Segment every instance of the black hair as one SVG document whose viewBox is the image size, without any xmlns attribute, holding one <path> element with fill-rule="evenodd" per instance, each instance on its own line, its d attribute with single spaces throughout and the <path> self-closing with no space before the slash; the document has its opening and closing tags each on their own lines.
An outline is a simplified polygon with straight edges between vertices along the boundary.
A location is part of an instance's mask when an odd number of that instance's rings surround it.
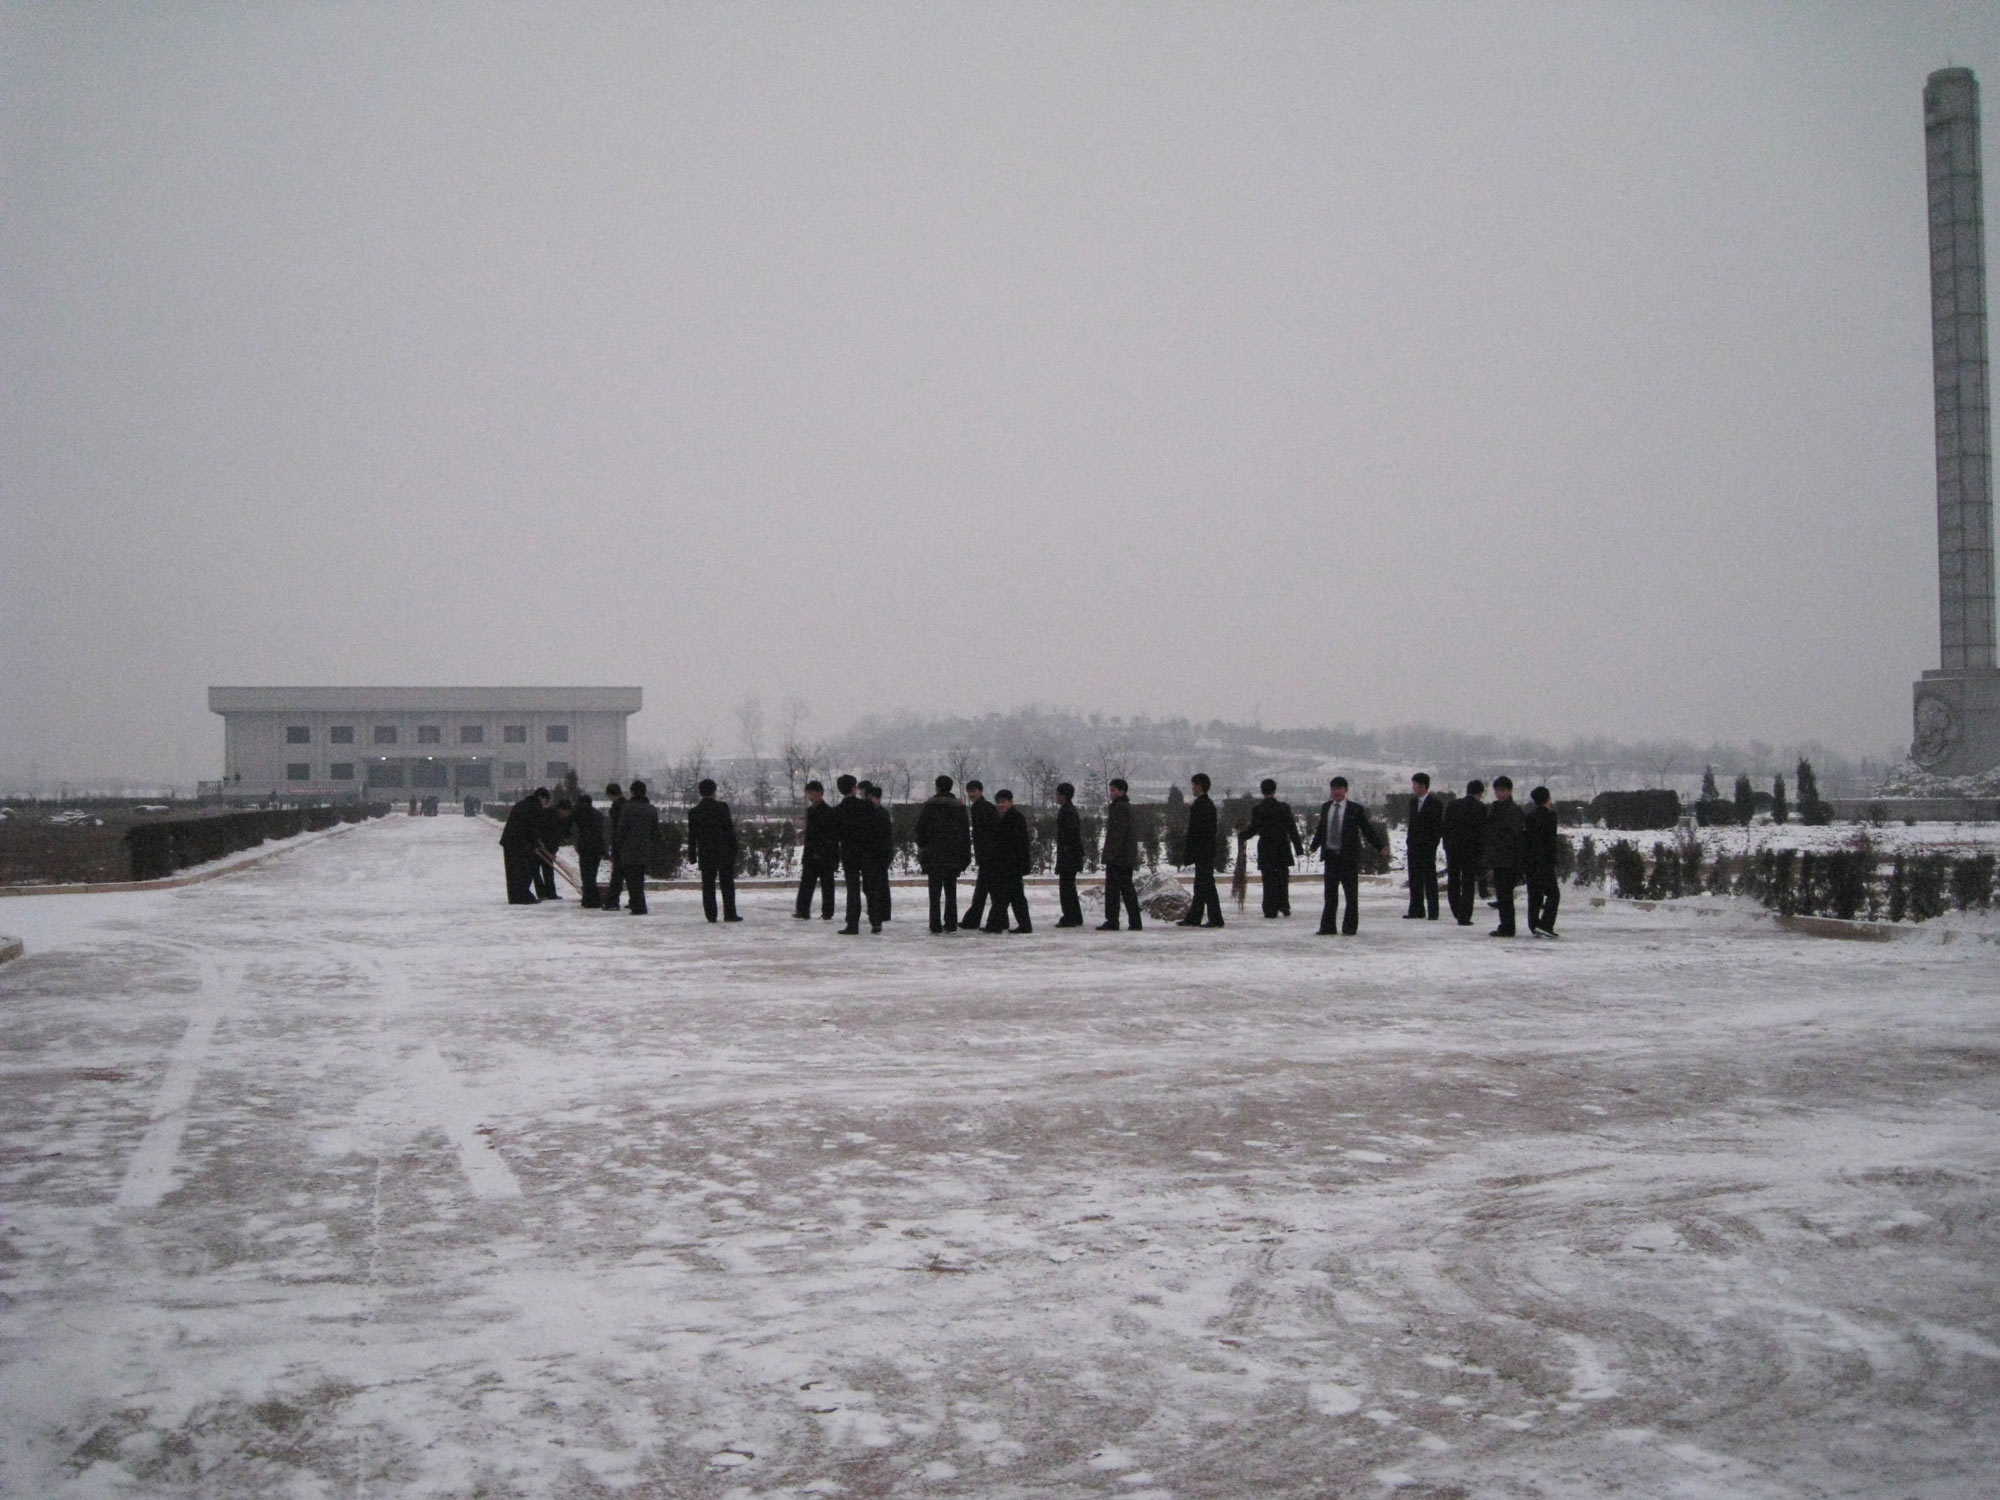
<svg viewBox="0 0 2000 1500">
<path fill-rule="evenodd" d="M 1330 779 L 1329 786 L 1333 788 L 1347 789 L 1348 785 L 1346 777 L 1337 775 Z"/>
<path fill-rule="evenodd" d="M 935 778 L 935 784 L 936 792 L 940 795 L 947 795 L 953 790 L 954 780 L 950 775 L 940 775 Z"/>
<path fill-rule="evenodd" d="M 1275 780 L 1270 778 L 1265 778 L 1260 784 L 1260 792 L 1265 795 L 1274 795 L 1277 790 L 1277 784 Z"/>
<path fill-rule="evenodd" d="M 995 802 L 1003 800 L 1012 803 L 1014 799 L 1010 789 L 1002 788 L 995 792 Z"/>
<path fill-rule="evenodd" d="M 804 790 L 808 792 L 817 791 L 824 793 L 824 784 L 816 778 L 808 781 L 805 785 Z"/>
<path fill-rule="evenodd" d="M 1492 786 L 1495 791 L 1506 790 L 1512 791 L 1513 782 L 1507 775 L 1500 775 L 1494 779 Z"/>
<path fill-rule="evenodd" d="M 1197 772 L 1190 777 L 1191 783 L 1200 787 L 1203 791 L 1207 791 L 1212 786 L 1211 779 L 1205 773 Z"/>
<path fill-rule="evenodd" d="M 1476 778 L 1468 782 L 1466 792 L 1467 796 L 1476 797 L 1486 790 L 1486 786 L 1484 782 Z"/>
<path fill-rule="evenodd" d="M 837 778 L 836 785 L 837 789 L 843 796 L 851 794 L 855 791 L 857 784 L 856 778 L 850 774 L 844 774 Z"/>
<path fill-rule="evenodd" d="M 1075 795 L 1075 786 L 1071 783 L 1065 781 L 1058 784 L 1055 789 L 1058 796 L 1067 799 L 1073 799 Z"/>
<path fill-rule="evenodd" d="M 1129 792 L 1129 787 L 1127 781 L 1122 778 L 1112 778 L 1108 784 L 1109 788 L 1122 792 Z"/>
<path fill-rule="evenodd" d="M 976 779 L 970 779 L 965 784 L 965 788 L 968 793 L 974 791 L 979 791 L 983 792 L 984 789 L 982 780 Z"/>
<path fill-rule="evenodd" d="M 635 780 L 630 783 L 630 795 L 634 798 L 645 798 L 647 791 L 647 784 L 642 780 Z"/>
<path fill-rule="evenodd" d="M 1431 778 L 1428 773 L 1416 772 L 1411 777 L 1412 782 L 1428 789 L 1431 784 Z"/>
<path fill-rule="evenodd" d="M 697 792 L 704 797 L 713 795 L 717 789 L 717 783 L 712 778 L 704 778 L 697 784 Z"/>
<path fill-rule="evenodd" d="M 1551 794 L 1547 786 L 1536 786 L 1530 793 L 1531 800 L 1539 805 L 1546 805 L 1550 800 Z"/>
</svg>

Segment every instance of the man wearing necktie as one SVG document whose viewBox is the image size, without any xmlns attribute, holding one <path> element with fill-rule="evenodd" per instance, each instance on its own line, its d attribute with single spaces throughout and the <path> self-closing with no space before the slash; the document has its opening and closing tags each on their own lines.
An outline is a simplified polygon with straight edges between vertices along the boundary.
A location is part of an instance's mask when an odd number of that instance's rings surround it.
<svg viewBox="0 0 2000 1500">
<path fill-rule="evenodd" d="M 1386 844 L 1386 836 L 1374 829 L 1361 805 L 1348 801 L 1348 782 L 1338 775 L 1329 782 L 1329 800 L 1323 804 L 1310 848 L 1323 852 L 1325 897 L 1318 935 L 1354 935 L 1358 930 L 1358 889 L 1359 865 L 1363 844 L 1379 849 Z M 1339 909 L 1342 895 L 1347 903 L 1344 914 Z"/>
</svg>

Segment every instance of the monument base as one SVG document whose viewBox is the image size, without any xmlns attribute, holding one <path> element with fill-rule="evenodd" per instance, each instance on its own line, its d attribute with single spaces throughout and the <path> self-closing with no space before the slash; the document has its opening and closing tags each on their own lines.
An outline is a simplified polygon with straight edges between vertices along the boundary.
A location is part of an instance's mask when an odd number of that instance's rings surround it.
<svg viewBox="0 0 2000 1500">
<path fill-rule="evenodd" d="M 1926 671 L 1913 688 L 1914 732 L 1910 758 L 1926 772 L 1939 777 L 1976 776 L 2000 766 L 2000 669 L 1989 668 L 1970 671 Z"/>
</svg>

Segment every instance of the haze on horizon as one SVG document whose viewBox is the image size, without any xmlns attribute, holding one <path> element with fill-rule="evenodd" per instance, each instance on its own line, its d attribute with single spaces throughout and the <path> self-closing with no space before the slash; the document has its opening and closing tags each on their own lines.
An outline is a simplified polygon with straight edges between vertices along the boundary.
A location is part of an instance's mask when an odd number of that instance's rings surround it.
<svg viewBox="0 0 2000 1500">
<path fill-rule="evenodd" d="M 2000 88 L 2000 6 L 1937 3 L 1771 7 L 1323 6 L 35 7 L 0 7 L 0 369 L 0 775 L 213 776 L 221 738 L 204 690 L 217 683 L 640 683 L 634 743 L 730 742 L 733 705 L 805 698 L 822 734 L 875 712 L 972 713 L 1026 703 L 1295 725 L 1428 723 L 1497 734 L 1821 743 L 1881 758 L 1908 743 L 1910 681 L 1939 660 L 1921 86 L 1948 63 Z"/>
</svg>

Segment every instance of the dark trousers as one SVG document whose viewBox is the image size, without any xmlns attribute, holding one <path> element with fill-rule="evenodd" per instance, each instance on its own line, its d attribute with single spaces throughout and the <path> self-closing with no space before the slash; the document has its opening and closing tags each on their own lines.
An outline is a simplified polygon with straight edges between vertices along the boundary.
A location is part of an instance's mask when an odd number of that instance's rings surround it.
<svg viewBox="0 0 2000 1500">
<path fill-rule="evenodd" d="M 1359 874 L 1358 861 L 1328 860 L 1324 870 L 1324 903 L 1318 931 L 1323 934 L 1335 933 L 1338 918 L 1338 931 L 1344 935 L 1354 935 L 1358 930 L 1358 894 Z M 1344 914 L 1339 911 L 1343 895 L 1347 904 Z"/>
<path fill-rule="evenodd" d="M 955 931 L 958 927 L 958 902 L 957 889 L 958 871 L 946 872 L 930 872 L 928 878 L 929 910 L 929 925 L 932 932 Z"/>
<path fill-rule="evenodd" d="M 1106 863 L 1103 867 L 1105 880 L 1104 888 L 1107 925 L 1115 929 L 1119 924 L 1119 914 L 1121 903 L 1129 918 L 1129 926 L 1136 931 L 1142 927 L 1142 915 L 1134 883 L 1135 867 Z"/>
<path fill-rule="evenodd" d="M 835 902 L 834 892 L 837 869 L 837 860 L 817 860 L 808 855 L 802 862 L 802 873 L 795 910 L 797 917 L 810 917 L 815 887 L 818 887 L 821 899 L 821 916 L 825 919 L 832 918 Z"/>
<path fill-rule="evenodd" d="M 1553 933 L 1560 903 L 1559 881 L 1555 872 L 1551 870 L 1544 872 L 1531 872 L 1526 877 L 1526 892 L 1528 925 L 1531 932 L 1537 930 Z"/>
<path fill-rule="evenodd" d="M 648 909 L 646 900 L 645 883 L 646 866 L 637 863 L 618 866 L 617 873 L 629 891 L 629 911 L 635 914 L 646 914 Z"/>
<path fill-rule="evenodd" d="M 583 907 L 596 908 L 602 903 L 597 883 L 597 876 L 602 860 L 601 854 L 579 852 L 578 857 L 580 870 L 581 900 Z"/>
<path fill-rule="evenodd" d="M 615 911 L 619 908 L 621 891 L 625 884 L 628 867 L 620 864 L 614 858 L 610 863 L 610 877 L 602 901 L 603 909 Z"/>
<path fill-rule="evenodd" d="M 991 912 L 984 929 L 989 932 L 998 933 L 1007 930 L 1008 914 L 1012 913 L 1015 931 L 1026 934 L 1032 930 L 1023 879 L 1017 875 L 1002 875 L 994 880 Z"/>
<path fill-rule="evenodd" d="M 556 877 L 552 861 L 537 855 L 533 861 L 533 869 L 536 895 L 541 899 L 560 899 L 556 884 Z"/>
<path fill-rule="evenodd" d="M 702 864 L 701 870 L 703 911 L 708 921 L 717 921 L 717 895 L 719 886 L 722 914 L 731 919 L 736 919 L 735 878 L 732 868 Z"/>
<path fill-rule="evenodd" d="M 1194 892 L 1191 906 L 1184 920 L 1190 925 L 1200 924 L 1217 927 L 1224 925 L 1213 867 L 1205 861 L 1194 866 L 1193 878 Z"/>
<path fill-rule="evenodd" d="M 1516 919 L 1515 892 L 1521 878 L 1521 871 L 1495 868 L 1492 872 L 1492 881 L 1499 918 L 1496 932 L 1502 936 L 1516 936 Z"/>
<path fill-rule="evenodd" d="M 992 893 L 992 884 L 987 864 L 981 861 L 977 868 L 972 894 L 963 914 L 961 925 L 968 928 L 979 927 Z"/>
<path fill-rule="evenodd" d="M 864 872 L 858 863 L 844 863 L 842 867 L 845 884 L 845 928 L 850 931 L 859 931 L 863 907 Z"/>
<path fill-rule="evenodd" d="M 1076 882 L 1076 871 L 1058 872 L 1059 899 L 1062 922 L 1071 926 L 1081 925 L 1084 919 Z"/>
<path fill-rule="evenodd" d="M 534 870 L 535 856 L 529 851 L 503 850 L 508 900 L 510 904 L 534 904 L 538 899 L 534 892 Z"/>
<path fill-rule="evenodd" d="M 1289 889 L 1290 868 L 1286 866 L 1260 867 L 1262 890 L 1263 913 L 1267 918 L 1290 914 Z"/>
<path fill-rule="evenodd" d="M 887 863 L 869 865 L 863 872 L 863 888 L 870 925 L 879 925 L 891 920 L 891 901 L 890 868 Z"/>
<path fill-rule="evenodd" d="M 1469 856 L 1463 857 L 1453 856 L 1449 854 L 1446 874 L 1448 905 L 1455 919 L 1462 925 L 1471 923 L 1476 906 L 1478 885 L 1473 859 Z"/>
<path fill-rule="evenodd" d="M 1414 917 L 1425 917 L 1434 921 L 1439 916 L 1439 889 L 1436 848 L 1412 848 L 1408 852 L 1410 895 L 1408 914 Z"/>
</svg>

